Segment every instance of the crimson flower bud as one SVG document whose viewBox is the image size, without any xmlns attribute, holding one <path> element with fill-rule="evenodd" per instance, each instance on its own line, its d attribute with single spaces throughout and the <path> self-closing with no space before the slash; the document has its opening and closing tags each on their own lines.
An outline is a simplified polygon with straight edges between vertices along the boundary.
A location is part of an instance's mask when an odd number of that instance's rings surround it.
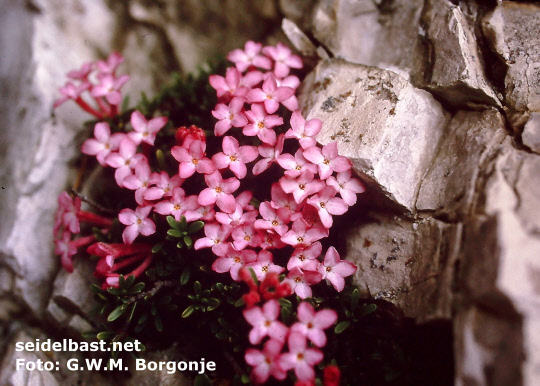
<svg viewBox="0 0 540 386">
<path fill-rule="evenodd" d="M 190 143 L 194 140 L 199 140 L 206 143 L 206 138 L 205 134 L 203 130 L 192 124 L 188 129 L 184 126 L 177 129 L 175 137 L 177 145 L 181 146 L 188 147 Z"/>
</svg>

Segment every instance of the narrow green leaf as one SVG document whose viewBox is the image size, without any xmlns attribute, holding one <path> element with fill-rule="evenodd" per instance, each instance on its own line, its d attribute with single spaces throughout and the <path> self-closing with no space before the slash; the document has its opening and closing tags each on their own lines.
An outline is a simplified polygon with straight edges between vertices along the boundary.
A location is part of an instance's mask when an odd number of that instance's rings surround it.
<svg viewBox="0 0 540 386">
<path fill-rule="evenodd" d="M 148 318 L 148 313 L 143 313 L 139 318 L 138 322 L 136 323 L 141 324 L 142 324 L 146 322 Z"/>
<path fill-rule="evenodd" d="M 120 293 L 121 293 L 119 289 L 114 287 L 110 287 L 106 290 L 110 293 L 116 296 L 120 295 Z"/>
<path fill-rule="evenodd" d="M 175 229 L 169 229 L 167 232 L 168 235 L 176 238 L 180 238 L 181 236 L 181 232 L 179 230 Z"/>
<path fill-rule="evenodd" d="M 221 301 L 219 299 L 213 298 L 209 298 L 208 301 L 208 305 L 207 310 L 210 311 L 214 310 L 215 309 L 221 304 Z"/>
<path fill-rule="evenodd" d="M 186 216 L 182 216 L 181 218 L 180 225 L 180 230 L 183 231 L 187 231 L 187 221 L 185 217 Z"/>
<path fill-rule="evenodd" d="M 176 245 L 178 249 L 179 249 L 183 248 L 184 244 L 183 246 L 183 241 L 181 240 L 179 241 L 178 241 L 177 245 Z"/>
<path fill-rule="evenodd" d="M 127 320 L 128 325 L 129 324 L 133 318 L 137 304 L 137 302 L 134 302 L 133 305 L 131 312 Z"/>
<path fill-rule="evenodd" d="M 153 254 L 155 254 L 159 252 L 163 247 L 163 242 L 160 242 L 156 244 L 152 247 L 152 250 L 151 250 Z"/>
<path fill-rule="evenodd" d="M 292 307 L 292 304 L 288 299 L 284 298 L 280 298 L 278 301 L 281 306 L 284 307 Z"/>
<path fill-rule="evenodd" d="M 362 315 L 368 315 L 372 313 L 377 310 L 377 305 L 375 304 L 367 304 L 369 305 L 365 305 L 362 310 Z"/>
<path fill-rule="evenodd" d="M 346 330 L 350 325 L 350 322 L 348 321 L 344 321 L 342 322 L 341 322 L 337 325 L 336 326 L 334 330 L 336 334 L 339 334 Z"/>
<path fill-rule="evenodd" d="M 102 331 L 104 332 L 101 332 L 96 335 L 97 339 L 102 340 L 108 340 L 112 338 L 115 334 L 114 332 Z"/>
<path fill-rule="evenodd" d="M 219 291 L 223 293 L 224 289 L 224 287 L 223 283 L 221 283 L 219 282 L 215 284 L 216 287 Z"/>
<path fill-rule="evenodd" d="M 131 275 L 126 279 L 125 284 L 126 288 L 130 288 L 133 284 L 135 280 L 135 276 L 133 275 Z"/>
<path fill-rule="evenodd" d="M 175 220 L 173 216 L 167 216 L 166 219 L 170 227 L 177 230 L 180 230 L 180 224 Z"/>
<path fill-rule="evenodd" d="M 82 337 L 86 339 L 96 339 L 97 337 L 97 335 L 95 331 L 88 331 L 90 332 L 86 332 L 82 333 Z"/>
<path fill-rule="evenodd" d="M 197 280 L 194 284 L 194 290 L 195 294 L 201 294 L 202 287 L 200 282 L 198 281 Z"/>
<path fill-rule="evenodd" d="M 357 306 L 359 302 L 360 296 L 360 294 L 358 288 L 355 288 L 352 293 L 351 296 L 351 309 L 354 310 Z"/>
<path fill-rule="evenodd" d="M 195 306 L 193 305 L 191 305 L 187 307 L 182 314 L 181 318 L 186 318 L 190 316 L 195 310 Z"/>
<path fill-rule="evenodd" d="M 145 283 L 144 282 L 140 282 L 134 285 L 130 288 L 129 293 L 130 295 L 139 293 L 144 289 L 145 285 Z"/>
<path fill-rule="evenodd" d="M 163 326 L 162 321 L 159 315 L 156 315 L 154 318 L 154 325 L 156 329 L 158 332 L 162 332 L 163 330 Z"/>
<path fill-rule="evenodd" d="M 189 234 L 192 234 L 197 232 L 204 227 L 205 223 L 202 221 L 198 221 L 194 222 L 189 226 L 188 231 Z"/>
<path fill-rule="evenodd" d="M 122 304 L 114 309 L 109 315 L 107 318 L 107 321 L 112 322 L 118 319 L 126 310 L 125 304 Z"/>
<path fill-rule="evenodd" d="M 130 97 L 131 96 L 127 95 L 123 98 L 121 106 L 121 111 L 124 112 L 127 110 L 128 110 L 129 106 Z"/>
<path fill-rule="evenodd" d="M 188 248 L 191 248 L 193 244 L 192 239 L 190 236 L 184 236 L 183 240 L 185 244 Z"/>
<path fill-rule="evenodd" d="M 108 301 L 109 299 L 105 296 L 100 293 L 96 295 L 100 298 L 98 299 L 100 299 L 104 301 Z"/>
<path fill-rule="evenodd" d="M 98 286 L 96 284 L 92 284 L 90 287 L 91 291 L 97 294 L 101 294 L 102 293 L 102 289 Z"/>
<path fill-rule="evenodd" d="M 241 377 L 241 382 L 244 384 L 248 384 L 250 382 L 250 378 L 247 374 L 243 374 Z"/>
<path fill-rule="evenodd" d="M 119 278 L 119 288 L 123 289 L 124 288 L 126 287 L 126 282 L 124 276 L 125 275 L 120 275 Z"/>
<path fill-rule="evenodd" d="M 242 297 L 238 299 L 234 304 L 235 307 L 241 307 L 245 305 L 245 303 L 243 297 Z"/>
</svg>

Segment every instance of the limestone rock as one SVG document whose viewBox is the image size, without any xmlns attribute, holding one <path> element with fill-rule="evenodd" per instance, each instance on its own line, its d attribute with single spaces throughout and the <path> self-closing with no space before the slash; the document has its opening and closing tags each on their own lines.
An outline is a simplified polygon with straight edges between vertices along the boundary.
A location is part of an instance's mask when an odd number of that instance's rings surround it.
<svg viewBox="0 0 540 386">
<path fill-rule="evenodd" d="M 416 204 L 416 208 L 420 211 L 428 211 L 454 218 L 462 218 L 467 214 L 473 199 L 477 177 L 482 165 L 498 147 L 505 137 L 504 119 L 497 110 L 487 110 L 480 112 L 461 110 L 453 117 L 440 143 L 438 152 L 422 183 Z"/>
<path fill-rule="evenodd" d="M 174 386 L 185 386 L 190 385 L 194 382 L 184 376 L 177 368 L 176 373 L 169 374 L 167 370 L 163 369 L 164 370 L 148 371 L 137 371 L 133 372 L 132 377 L 125 381 L 124 385 L 131 386 L 151 386 L 155 385 Z M 138 357 L 145 359 L 147 363 L 150 361 L 185 361 L 186 359 L 178 355 L 178 347 L 173 347 L 165 351 L 143 352 L 139 353 Z M 128 368 L 134 369 L 136 364 L 132 360 Z"/>
<path fill-rule="evenodd" d="M 347 251 L 345 258 L 355 263 L 359 267 L 353 279 L 363 291 L 362 296 L 391 301 L 403 309 L 406 316 L 415 318 L 419 322 L 437 318 L 449 318 L 451 314 L 452 295 L 451 290 L 453 271 L 453 264 L 457 256 L 455 244 L 459 244 L 460 226 L 445 224 L 439 221 L 430 219 L 413 222 L 409 220 L 387 215 L 374 215 L 366 224 L 350 229 L 346 237 Z"/>
<path fill-rule="evenodd" d="M 537 39 L 540 34 L 540 6 L 532 3 L 510 2 L 499 2 L 493 12 L 485 18 L 483 27 L 491 48 L 500 58 L 508 68 L 504 82 L 506 90 L 505 102 L 511 110 L 522 111 L 540 111 L 540 46 Z"/>
<path fill-rule="evenodd" d="M 528 147 L 533 151 L 540 154 L 540 113 L 532 113 L 529 119 L 525 125 L 524 130 L 522 134 L 522 140 L 524 145 Z"/>
<path fill-rule="evenodd" d="M 338 140 L 339 153 L 352 159 L 354 170 L 373 188 L 383 191 L 388 198 L 409 211 L 413 211 L 420 184 L 432 161 L 447 122 L 447 114 L 428 92 L 415 88 L 405 79 L 393 72 L 334 59 L 321 62 L 315 70 L 306 78 L 300 97 L 304 112 L 308 119 L 319 118 L 324 122 L 323 129 L 316 139 L 323 144 Z"/>
<path fill-rule="evenodd" d="M 486 78 L 474 30 L 467 20 L 460 8 L 447 0 L 430 0 L 422 20 L 428 25 L 427 36 L 432 46 L 432 62 L 431 75 L 427 85 L 429 89 L 453 106 L 474 106 L 480 104 L 484 104 L 501 107 L 501 103 Z"/>
<path fill-rule="evenodd" d="M 426 48 L 422 41 L 423 31 L 420 22 L 422 10 L 424 4 L 424 0 L 401 0 L 376 2 L 371 0 L 320 0 L 313 12 L 313 35 L 337 57 L 355 63 L 377 66 L 383 68 L 391 68 L 396 67 L 409 73 L 413 79 L 423 80 L 427 69 L 427 59 Z"/>
</svg>

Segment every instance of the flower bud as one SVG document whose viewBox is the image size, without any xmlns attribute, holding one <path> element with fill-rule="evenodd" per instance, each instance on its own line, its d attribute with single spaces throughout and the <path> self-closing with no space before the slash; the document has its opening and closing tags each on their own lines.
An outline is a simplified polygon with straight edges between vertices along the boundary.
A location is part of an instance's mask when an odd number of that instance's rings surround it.
<svg viewBox="0 0 540 386">
<path fill-rule="evenodd" d="M 184 126 L 178 128 L 175 136 L 177 145 L 185 147 L 189 147 L 190 143 L 194 140 L 199 140 L 206 143 L 206 137 L 204 132 L 205 131 L 192 124 L 188 129 Z"/>
</svg>

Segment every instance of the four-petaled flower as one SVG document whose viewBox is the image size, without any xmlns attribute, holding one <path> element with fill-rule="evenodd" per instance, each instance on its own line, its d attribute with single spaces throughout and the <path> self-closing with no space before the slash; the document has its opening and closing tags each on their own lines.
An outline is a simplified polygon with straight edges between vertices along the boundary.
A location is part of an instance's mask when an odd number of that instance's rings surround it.
<svg viewBox="0 0 540 386">
<path fill-rule="evenodd" d="M 327 251 L 323 263 L 319 266 L 319 271 L 322 275 L 322 279 L 327 279 L 338 292 L 343 290 L 345 284 L 344 277 L 350 276 L 356 272 L 357 268 L 352 262 L 341 260 L 338 253 L 334 247 L 330 247 Z"/>
<path fill-rule="evenodd" d="M 313 366 L 319 363 L 323 359 L 323 355 L 319 350 L 307 347 L 306 337 L 298 332 L 291 332 L 288 339 L 289 352 L 281 355 L 280 359 L 280 363 L 283 369 L 286 370 L 294 369 L 297 377 L 300 381 L 314 381 L 315 373 Z"/>
<path fill-rule="evenodd" d="M 337 321 L 337 313 L 334 311 L 329 309 L 325 309 L 315 313 L 313 306 L 306 302 L 302 302 L 298 307 L 298 318 L 299 322 L 295 323 L 291 328 L 291 332 L 297 332 L 302 334 L 317 346 L 322 347 L 326 345 L 327 339 L 323 330 L 328 328 Z"/>
<path fill-rule="evenodd" d="M 137 207 L 135 211 L 128 208 L 124 209 L 119 213 L 118 218 L 121 223 L 127 226 L 123 232 L 122 237 L 125 244 L 132 244 L 136 237 L 140 234 L 148 236 L 156 232 L 156 227 L 153 221 L 147 218 L 152 209 L 152 206 L 147 206 L 143 207 Z"/>
<path fill-rule="evenodd" d="M 280 306 L 277 300 L 273 299 L 266 302 L 261 309 L 259 306 L 244 310 L 243 315 L 247 322 L 253 326 L 253 327 L 249 334 L 249 343 L 256 344 L 260 343 L 265 336 L 269 336 L 271 338 L 281 342 L 285 341 L 288 332 L 288 328 L 278 320 L 280 313 Z"/>
<path fill-rule="evenodd" d="M 138 145 L 142 142 L 144 142 L 150 145 L 154 145 L 156 135 L 165 125 L 168 121 L 168 118 L 164 117 L 159 117 L 148 120 L 138 111 L 134 111 L 131 116 L 131 124 L 134 131 L 129 132 L 128 134 L 133 141 Z"/>
<path fill-rule="evenodd" d="M 252 380 L 257 384 L 262 384 L 266 382 L 270 375 L 279 380 L 284 380 L 286 377 L 286 371 L 283 370 L 279 362 L 281 351 L 284 343 L 277 340 L 269 339 L 264 345 L 263 351 L 251 348 L 246 350 L 245 357 L 246 362 L 253 367 L 252 374 Z"/>
<path fill-rule="evenodd" d="M 222 148 L 223 146 L 223 152 L 215 154 L 212 159 L 217 169 L 223 169 L 228 167 L 239 179 L 243 179 L 247 173 L 246 163 L 253 161 L 258 155 L 257 147 L 251 146 L 241 146 L 240 148 L 238 141 L 233 137 L 227 136 L 223 138 Z"/>
<path fill-rule="evenodd" d="M 218 170 L 213 173 L 205 176 L 205 180 L 208 187 L 199 194 L 198 202 L 202 205 L 208 205 L 216 203 L 220 210 L 227 213 L 231 213 L 235 211 L 236 206 L 236 202 L 232 193 L 238 189 L 240 185 L 240 181 L 234 177 L 224 180 Z"/>
</svg>

